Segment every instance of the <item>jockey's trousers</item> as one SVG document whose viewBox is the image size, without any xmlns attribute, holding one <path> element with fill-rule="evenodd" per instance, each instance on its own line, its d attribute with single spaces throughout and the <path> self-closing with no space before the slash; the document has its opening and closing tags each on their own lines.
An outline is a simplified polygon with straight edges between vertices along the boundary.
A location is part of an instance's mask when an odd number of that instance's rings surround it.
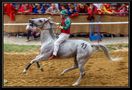
<svg viewBox="0 0 132 90">
<path fill-rule="evenodd" d="M 58 36 L 60 37 L 54 42 L 54 48 L 53 55 L 57 56 L 57 53 L 59 49 L 59 45 L 61 45 L 61 43 L 62 43 L 69 38 L 70 34 L 62 33 Z"/>
</svg>

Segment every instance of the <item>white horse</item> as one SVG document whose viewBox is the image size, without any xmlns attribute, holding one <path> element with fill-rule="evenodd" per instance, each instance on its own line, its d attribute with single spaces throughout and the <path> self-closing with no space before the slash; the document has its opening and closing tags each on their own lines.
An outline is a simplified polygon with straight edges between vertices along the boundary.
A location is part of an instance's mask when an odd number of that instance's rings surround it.
<svg viewBox="0 0 132 90">
<path fill-rule="evenodd" d="M 112 58 L 111 58 L 108 51 L 107 47 L 106 47 L 103 45 L 92 45 L 89 43 L 83 40 L 67 40 L 65 41 L 60 45 L 59 50 L 57 56 L 61 58 L 67 58 L 74 57 L 74 64 L 73 66 L 69 68 L 64 70 L 61 74 L 62 75 L 67 72 L 72 70 L 75 69 L 79 68 L 80 72 L 80 76 L 74 84 L 71 84 L 74 86 L 79 85 L 81 80 L 85 74 L 84 70 L 84 66 L 85 64 L 93 53 L 94 52 L 100 48 L 103 49 L 103 50 L 105 54 L 108 58 L 109 60 L 113 61 L 117 60 Z M 23 71 L 23 73 L 26 73 L 29 68 L 33 63 L 37 63 L 38 68 L 43 71 L 43 68 L 40 66 L 39 61 L 44 60 L 48 60 L 48 58 L 52 55 L 54 46 L 54 42 L 56 39 L 55 35 L 54 37 L 53 29 L 54 24 L 52 20 L 51 19 L 43 18 L 37 18 L 35 19 L 30 19 L 29 21 L 29 25 L 27 25 L 27 30 L 30 26 L 34 26 L 38 27 L 42 29 L 41 32 L 41 44 L 42 44 L 41 46 L 39 55 L 38 55 L 28 64 L 27 65 Z"/>
</svg>

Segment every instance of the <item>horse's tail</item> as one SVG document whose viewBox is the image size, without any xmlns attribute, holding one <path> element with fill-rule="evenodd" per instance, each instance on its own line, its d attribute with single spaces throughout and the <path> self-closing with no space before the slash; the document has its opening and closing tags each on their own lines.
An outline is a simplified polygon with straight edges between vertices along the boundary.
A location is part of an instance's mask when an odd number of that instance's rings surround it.
<svg viewBox="0 0 132 90">
<path fill-rule="evenodd" d="M 100 44 L 96 45 L 91 45 L 98 48 L 99 50 L 99 47 L 103 50 L 105 55 L 106 55 L 109 60 L 114 61 L 119 61 L 121 58 L 118 57 L 116 58 L 111 57 L 110 55 L 107 47 L 103 45 Z"/>
</svg>

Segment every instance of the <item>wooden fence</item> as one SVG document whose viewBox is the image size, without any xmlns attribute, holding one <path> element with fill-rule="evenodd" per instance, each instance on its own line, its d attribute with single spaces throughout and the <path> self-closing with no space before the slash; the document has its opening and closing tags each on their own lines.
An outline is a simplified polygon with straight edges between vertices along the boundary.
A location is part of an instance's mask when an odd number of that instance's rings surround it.
<svg viewBox="0 0 132 90">
<path fill-rule="evenodd" d="M 128 25 L 130 24 L 101 24 L 100 27 L 100 32 L 104 33 L 117 34 L 121 34 L 128 35 Z M 14 23 L 27 23 L 29 19 L 34 18 L 43 18 L 51 16 L 51 15 L 46 14 L 32 15 L 27 15 L 19 14 L 14 17 L 16 18 L 15 22 L 13 22 Z M 122 16 L 124 17 L 118 16 L 104 15 L 102 16 L 101 17 L 101 22 L 124 22 L 128 21 L 128 16 Z M 12 25 L 10 26 L 6 25 L 5 27 L 4 25 L 4 32 L 12 33 L 25 32 L 26 32 L 25 27 L 27 26 L 23 25 Z M 89 33 L 89 25 L 72 25 L 71 28 L 71 33 L 78 33 L 82 32 Z M 72 18 L 72 23 L 85 23 L 88 22 L 86 23 L 90 22 L 87 20 L 87 15 L 80 15 L 77 17 Z M 12 23 L 10 20 L 10 18 L 6 15 L 4 13 L 4 24 L 7 23 Z M 60 22 L 60 17 L 59 15 L 55 15 L 51 17 L 53 18 L 55 22 Z M 98 18 L 97 14 L 95 17 L 95 21 L 97 21 L 97 16 Z"/>
</svg>

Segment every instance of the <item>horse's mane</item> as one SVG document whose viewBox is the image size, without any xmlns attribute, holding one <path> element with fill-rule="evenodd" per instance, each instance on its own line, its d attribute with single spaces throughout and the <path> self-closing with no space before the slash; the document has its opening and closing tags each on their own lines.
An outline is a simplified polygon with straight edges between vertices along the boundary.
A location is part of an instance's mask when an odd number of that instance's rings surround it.
<svg viewBox="0 0 132 90">
<path fill-rule="evenodd" d="M 53 21 L 49 20 L 50 27 L 49 28 L 49 32 L 51 36 L 55 41 L 56 37 L 53 31 L 54 31 L 54 25 Z"/>
</svg>

